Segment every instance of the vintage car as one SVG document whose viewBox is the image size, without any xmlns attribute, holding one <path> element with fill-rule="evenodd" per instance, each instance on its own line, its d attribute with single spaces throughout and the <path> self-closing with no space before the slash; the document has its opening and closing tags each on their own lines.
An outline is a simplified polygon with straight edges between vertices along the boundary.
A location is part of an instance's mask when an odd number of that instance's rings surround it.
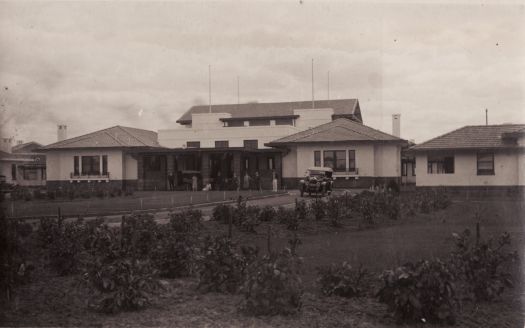
<svg viewBox="0 0 525 328">
<path fill-rule="evenodd" d="M 327 194 L 331 194 L 333 182 L 332 174 L 333 172 L 332 168 L 328 167 L 312 167 L 307 170 L 304 179 L 300 180 L 299 185 L 301 196 L 302 198 L 305 192 L 306 192 L 311 196 L 312 193 L 319 194 L 319 193 L 323 196 Z"/>
</svg>

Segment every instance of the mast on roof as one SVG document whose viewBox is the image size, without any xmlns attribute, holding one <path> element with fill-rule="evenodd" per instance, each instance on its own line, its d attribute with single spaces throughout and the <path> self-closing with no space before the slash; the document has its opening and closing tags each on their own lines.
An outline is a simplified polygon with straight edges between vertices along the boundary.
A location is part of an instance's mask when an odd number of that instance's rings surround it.
<svg viewBox="0 0 525 328">
<path fill-rule="evenodd" d="M 315 107 L 314 89 L 314 59 L 312 58 L 311 68 L 312 86 L 312 109 L 316 108 Z"/>
<path fill-rule="evenodd" d="M 211 66 L 209 63 L 209 113 L 211 113 Z"/>
</svg>

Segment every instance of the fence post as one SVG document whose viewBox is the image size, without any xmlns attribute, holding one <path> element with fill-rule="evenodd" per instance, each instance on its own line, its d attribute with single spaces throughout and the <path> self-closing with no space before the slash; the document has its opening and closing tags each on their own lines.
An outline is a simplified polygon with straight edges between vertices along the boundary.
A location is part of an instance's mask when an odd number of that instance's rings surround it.
<svg viewBox="0 0 525 328">
<path fill-rule="evenodd" d="M 269 223 L 267 231 L 267 250 L 269 256 L 271 253 L 271 226 Z"/>
<path fill-rule="evenodd" d="M 223 191 L 223 201 L 227 200 L 226 199 L 226 193 L 227 192 Z"/>
<path fill-rule="evenodd" d="M 140 198 L 140 207 L 142 211 L 143 208 L 143 198 Z"/>
<path fill-rule="evenodd" d="M 476 245 L 478 245 L 480 240 L 480 224 L 479 219 L 476 224 Z"/>
<path fill-rule="evenodd" d="M 14 201 L 11 201 L 11 217 L 15 217 L 15 212 Z"/>
<path fill-rule="evenodd" d="M 228 211 L 229 215 L 228 220 L 228 237 L 231 241 L 232 235 L 232 209 L 228 207 Z"/>
<path fill-rule="evenodd" d="M 193 204 L 193 198 L 191 194 L 190 197 L 190 204 Z"/>
</svg>

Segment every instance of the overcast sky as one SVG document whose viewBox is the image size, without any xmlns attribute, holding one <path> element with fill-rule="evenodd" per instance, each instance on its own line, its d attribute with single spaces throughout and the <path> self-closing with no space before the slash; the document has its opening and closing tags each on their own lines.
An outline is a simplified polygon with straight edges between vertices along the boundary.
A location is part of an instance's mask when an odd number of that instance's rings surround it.
<svg viewBox="0 0 525 328">
<path fill-rule="evenodd" d="M 330 98 L 359 98 L 365 124 L 391 133 L 391 113 L 401 113 L 402 137 L 420 142 L 465 125 L 485 124 L 485 108 L 489 108 L 489 123 L 525 123 L 525 9 L 524 5 L 456 4 L 368 4 L 298 0 L 285 2 L 158 2 L 154 3 L 108 2 L 0 2 L 0 95 L 2 134 L 26 141 L 33 140 L 46 144 L 56 141 L 56 124 L 68 124 L 69 137 L 116 125 L 122 125 L 156 130 L 177 127 L 175 120 L 193 104 L 206 104 L 208 100 L 208 63 L 212 68 L 212 103 L 237 103 L 237 76 L 240 76 L 240 100 L 265 102 L 311 100 L 311 58 L 315 61 L 315 99 L 327 98 L 327 72 L 330 71 Z"/>
</svg>

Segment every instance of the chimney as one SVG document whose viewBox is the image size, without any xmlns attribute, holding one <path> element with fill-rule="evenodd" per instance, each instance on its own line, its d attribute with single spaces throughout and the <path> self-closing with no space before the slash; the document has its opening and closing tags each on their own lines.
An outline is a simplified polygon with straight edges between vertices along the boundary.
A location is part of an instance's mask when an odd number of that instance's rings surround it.
<svg viewBox="0 0 525 328">
<path fill-rule="evenodd" d="M 392 117 L 392 135 L 393 135 L 399 138 L 400 136 L 400 118 L 401 114 L 393 114 Z"/>
<path fill-rule="evenodd" d="M 5 152 L 10 153 L 12 152 L 12 144 L 13 138 L 2 138 L 1 141 L 0 150 Z"/>
<path fill-rule="evenodd" d="M 58 125 L 57 136 L 58 141 L 62 141 L 66 139 L 67 139 L 67 125 Z"/>
</svg>

